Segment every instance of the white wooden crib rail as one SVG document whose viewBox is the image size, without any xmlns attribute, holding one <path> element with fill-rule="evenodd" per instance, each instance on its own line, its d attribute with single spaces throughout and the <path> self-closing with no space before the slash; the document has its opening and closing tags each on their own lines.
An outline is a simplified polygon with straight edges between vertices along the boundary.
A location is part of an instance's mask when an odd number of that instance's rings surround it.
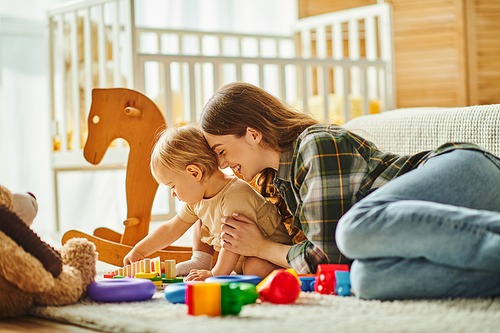
<svg viewBox="0 0 500 333">
<path fill-rule="evenodd" d="M 393 61 L 393 51 L 391 17 L 391 6 L 386 3 L 373 5 L 304 18 L 299 20 L 296 29 L 300 34 L 300 43 L 301 57 L 307 59 L 315 58 L 336 60 L 332 73 L 329 73 L 329 68 L 322 67 L 317 73 L 318 92 L 323 98 L 323 110 L 325 117 L 328 117 L 327 96 L 333 90 L 337 96 L 343 96 L 344 122 L 353 116 L 370 113 L 370 102 L 377 101 L 377 111 L 389 110 L 395 108 L 395 95 Z M 353 104 L 356 99 L 362 103 L 360 112 L 356 112 Z M 305 78 L 308 83 L 312 80 L 310 71 Z M 304 91 L 303 95 L 307 98 L 313 93 Z M 308 104 L 304 100 L 304 110 Z M 329 79 L 332 75 L 334 80 Z"/>
<path fill-rule="evenodd" d="M 380 4 L 306 18 L 298 20 L 295 35 L 282 36 L 162 29 L 135 26 L 135 0 L 86 0 L 63 4 L 49 11 L 52 119 L 54 144 L 53 159 L 57 193 L 57 172 L 67 170 L 91 170 L 96 168 L 84 160 L 83 151 L 87 133 L 86 120 L 91 105 L 91 92 L 94 87 L 127 87 L 143 92 L 157 104 L 164 114 L 168 124 L 196 122 L 204 103 L 223 84 L 234 81 L 245 81 L 260 86 L 295 107 L 324 120 L 341 123 L 355 116 L 395 108 L 392 63 L 391 13 L 389 4 Z M 128 148 L 125 142 L 119 140 L 109 149 L 98 169 L 123 168 L 127 162 Z"/>
</svg>

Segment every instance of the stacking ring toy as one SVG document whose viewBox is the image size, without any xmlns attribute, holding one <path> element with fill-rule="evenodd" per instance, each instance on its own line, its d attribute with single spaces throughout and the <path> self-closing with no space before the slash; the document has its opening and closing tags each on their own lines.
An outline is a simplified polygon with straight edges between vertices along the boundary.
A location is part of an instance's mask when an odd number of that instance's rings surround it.
<svg viewBox="0 0 500 333">
<path fill-rule="evenodd" d="M 225 276 L 220 276 L 210 277 L 205 280 L 206 282 L 215 283 L 229 283 L 233 282 L 246 283 L 250 283 L 256 285 L 257 285 L 263 280 L 260 277 L 252 275 L 227 275 Z"/>
<path fill-rule="evenodd" d="M 98 302 L 129 302 L 146 300 L 151 298 L 156 291 L 156 287 L 154 283 L 147 279 L 124 278 L 122 279 L 112 279 L 93 282 L 88 286 L 87 291 L 89 298 Z"/>
<path fill-rule="evenodd" d="M 187 283 L 177 283 L 169 285 L 168 285 L 164 288 L 165 298 L 170 302 L 176 304 L 185 304 L 185 296 L 187 287 Z"/>
</svg>

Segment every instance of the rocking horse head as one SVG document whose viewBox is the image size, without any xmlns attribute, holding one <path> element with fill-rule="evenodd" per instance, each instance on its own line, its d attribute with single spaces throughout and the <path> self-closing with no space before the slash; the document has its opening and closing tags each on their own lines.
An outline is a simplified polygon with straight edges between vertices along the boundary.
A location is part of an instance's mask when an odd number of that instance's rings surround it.
<svg viewBox="0 0 500 333">
<path fill-rule="evenodd" d="M 165 125 L 164 117 L 154 103 L 146 96 L 136 91 L 123 88 L 111 88 L 109 89 L 93 89 L 92 94 L 92 102 L 88 120 L 88 136 L 84 151 L 84 156 L 86 160 L 93 164 L 99 164 L 102 160 L 106 152 L 112 141 L 118 138 L 124 138 L 130 145 L 131 153 L 135 146 L 139 150 L 144 150 L 147 154 L 151 154 L 151 149 L 155 135 L 158 129 Z"/>
</svg>

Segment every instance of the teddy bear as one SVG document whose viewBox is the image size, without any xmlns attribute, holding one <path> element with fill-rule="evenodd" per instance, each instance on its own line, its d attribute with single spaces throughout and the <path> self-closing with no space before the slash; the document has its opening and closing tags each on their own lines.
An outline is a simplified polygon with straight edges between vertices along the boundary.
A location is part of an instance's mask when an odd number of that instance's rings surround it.
<svg viewBox="0 0 500 333">
<path fill-rule="evenodd" d="M 96 274 L 96 268 L 97 254 L 95 244 L 83 238 L 74 238 L 65 243 L 59 252 L 43 241 L 39 237 L 30 227 L 37 212 L 38 208 L 35 196 L 30 193 L 24 194 L 13 194 L 5 187 L 0 184 L 0 318 L 12 318 L 27 314 L 28 310 L 35 306 L 59 306 L 72 304 L 85 297 L 87 286 L 94 281 Z"/>
</svg>

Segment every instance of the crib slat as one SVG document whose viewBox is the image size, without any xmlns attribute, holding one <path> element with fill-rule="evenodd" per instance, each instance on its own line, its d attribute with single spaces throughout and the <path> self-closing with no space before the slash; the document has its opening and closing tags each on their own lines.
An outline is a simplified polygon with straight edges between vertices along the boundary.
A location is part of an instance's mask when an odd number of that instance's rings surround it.
<svg viewBox="0 0 500 333">
<path fill-rule="evenodd" d="M 120 47 L 119 42 L 120 38 L 119 11 L 119 3 L 115 1 L 114 6 L 114 11 L 112 27 L 112 37 L 113 59 L 112 57 L 113 65 L 113 82 L 115 87 L 121 87 L 124 85 L 120 82 L 121 80 L 120 67 Z"/>
<path fill-rule="evenodd" d="M 381 100 L 381 107 L 380 105 L 381 110 L 390 110 L 394 108 L 392 106 L 391 108 L 391 103 L 389 93 L 386 91 L 390 88 L 387 82 L 388 77 L 387 79 L 385 68 L 379 68 L 378 71 L 379 85 Z"/>
<path fill-rule="evenodd" d="M 360 85 L 361 91 L 362 105 L 363 107 L 362 114 L 368 114 L 369 112 L 369 105 L 368 90 L 367 73 L 368 68 L 364 68 L 360 70 L 360 75 L 361 87 Z"/>
<path fill-rule="evenodd" d="M 285 102 L 287 101 L 286 84 L 285 69 L 285 65 L 281 64 L 280 66 L 279 64 L 279 84 L 280 98 Z"/>
<path fill-rule="evenodd" d="M 377 47 L 376 26 L 375 17 L 371 16 L 365 18 L 365 34 L 366 56 L 367 60 L 377 60 Z M 375 66 L 371 66 L 366 69 L 367 96 L 369 100 L 366 104 L 367 110 L 366 108 L 365 113 L 370 113 L 369 104 L 370 100 L 379 97 L 379 91 L 377 81 L 377 70 Z"/>
<path fill-rule="evenodd" d="M 161 54 L 162 52 L 162 48 L 161 33 L 156 33 L 157 45 L 158 45 L 157 48 L 157 54 Z"/>
<path fill-rule="evenodd" d="M 323 97 L 323 108 L 324 120 L 329 123 L 329 106 L 328 99 L 329 89 L 329 85 L 328 72 L 329 68 L 323 65 L 322 70 L 322 83 L 321 87 L 322 89 L 321 93 Z"/>
<path fill-rule="evenodd" d="M 127 69 L 124 74 L 126 77 L 126 87 L 133 89 L 135 88 L 135 80 L 137 68 L 136 67 L 138 62 L 137 59 L 136 39 L 137 37 L 135 28 L 133 28 L 135 24 L 135 0 L 125 0 L 124 3 L 124 11 L 125 21 L 124 28 L 125 34 L 124 57 Z"/>
<path fill-rule="evenodd" d="M 318 26 L 316 29 L 316 53 L 318 58 L 321 59 L 325 59 L 327 56 L 327 49 L 326 30 L 326 26 Z"/>
<path fill-rule="evenodd" d="M 57 23 L 54 21 L 54 17 L 49 16 L 49 59 L 50 81 L 50 88 L 49 86 L 50 93 L 51 115 L 51 120 L 54 121 L 56 120 L 55 107 L 55 88 L 54 90 L 55 78 L 54 76 L 55 72 L 55 57 L 56 50 L 55 39 L 54 34 L 56 33 L 55 28 Z M 50 134 L 55 136 L 55 132 Z"/>
<path fill-rule="evenodd" d="M 236 80 L 238 81 L 242 81 L 242 65 L 243 64 L 239 63 L 234 65 L 236 65 L 236 78 L 237 76 Z"/>
<path fill-rule="evenodd" d="M 348 23 L 348 33 L 349 55 L 349 59 L 354 60 L 359 60 L 360 56 L 360 45 L 359 36 L 358 23 L 357 19 L 351 19 Z M 351 87 L 350 91 L 351 95 L 355 96 L 360 95 L 360 82 L 359 75 L 360 71 L 358 66 L 351 66 Z"/>
<path fill-rule="evenodd" d="M 301 39 L 301 57 L 306 59 L 311 57 L 311 40 L 310 31 L 311 30 L 307 29 L 306 30 L 302 30 L 300 33 Z"/>
<path fill-rule="evenodd" d="M 194 67 L 195 63 L 190 61 L 189 66 L 189 86 L 190 108 L 190 122 L 192 123 L 197 121 L 196 112 L 196 99 L 195 78 L 195 69 Z"/>
<path fill-rule="evenodd" d="M 379 18 L 379 33 L 380 43 L 381 59 L 386 62 L 385 71 L 385 81 L 386 83 L 384 87 L 385 91 L 385 101 L 384 110 L 395 108 L 395 98 L 394 75 L 393 69 L 392 48 L 393 47 L 392 43 L 391 11 L 390 7 L 387 3 L 386 6 L 382 7 Z"/>
<path fill-rule="evenodd" d="M 264 87 L 264 65 L 260 64 L 258 64 L 259 74 L 259 85 L 260 87 Z"/>
<path fill-rule="evenodd" d="M 91 20 L 91 16 L 90 7 L 85 11 L 84 22 L 84 57 L 85 79 L 85 87 L 84 91 L 85 101 L 85 108 L 84 112 L 85 115 L 82 126 L 86 128 L 86 121 L 88 114 L 90 110 L 91 101 L 92 81 L 92 44 L 91 40 L 92 32 Z"/>
<path fill-rule="evenodd" d="M 317 68 L 318 80 L 318 94 L 321 94 L 323 99 L 323 112 L 325 121 L 329 120 L 328 109 L 328 78 L 327 67 Z M 323 25 L 316 28 L 316 50 L 317 58 L 322 59 L 326 59 L 327 55 L 326 27 L 327 26 Z"/>
<path fill-rule="evenodd" d="M 164 71 L 163 73 L 164 77 L 163 79 L 165 92 L 164 96 L 165 114 L 165 118 L 168 126 L 172 126 L 174 121 L 173 114 L 173 97 L 171 83 L 171 73 L 170 69 L 171 63 L 169 62 L 163 62 Z"/>
<path fill-rule="evenodd" d="M 308 91 L 310 80 L 308 80 L 307 70 L 307 66 L 303 65 L 302 67 L 301 65 L 302 75 L 302 91 L 303 107 L 303 111 L 304 113 L 308 113 Z"/>
<path fill-rule="evenodd" d="M 343 76 L 342 74 L 343 80 L 343 89 L 344 93 L 343 97 L 344 105 L 344 122 L 347 122 L 350 118 L 350 108 L 349 93 L 348 95 L 349 89 L 349 69 L 347 66 L 343 66 L 342 68 Z"/>
<path fill-rule="evenodd" d="M 106 37 L 105 33 L 104 12 L 104 4 L 98 7 L 100 11 L 98 18 L 97 27 L 98 41 L 97 46 L 98 44 L 98 57 L 99 87 L 103 88 L 107 88 L 106 58 L 107 54 L 106 49 Z"/>
<path fill-rule="evenodd" d="M 80 125 L 79 127 L 80 119 L 80 99 L 78 74 L 78 30 L 77 13 L 73 12 L 71 15 L 71 30 L 70 34 L 71 38 L 71 74 L 72 94 L 71 92 L 72 100 L 72 109 L 73 113 L 72 126 L 73 131 L 70 139 L 74 147 L 69 146 L 68 149 L 80 149 L 81 144 L 80 139 Z"/>
<path fill-rule="evenodd" d="M 59 16 L 59 24 L 57 28 L 58 42 L 61 47 L 61 52 L 58 58 L 59 60 L 57 66 L 61 71 L 64 75 L 61 75 L 61 85 L 63 92 L 60 96 L 60 106 L 57 118 L 59 123 L 57 125 L 57 131 L 59 132 L 60 136 L 61 153 L 65 153 L 68 149 L 67 141 L 68 119 L 67 114 L 69 113 L 66 109 L 68 103 L 67 98 L 68 94 L 66 92 L 71 93 L 68 90 L 66 78 L 65 57 L 65 48 L 68 45 L 64 45 L 65 36 L 64 32 L 65 24 L 64 14 Z"/>
<path fill-rule="evenodd" d="M 302 79 L 303 81 L 302 90 L 303 108 L 304 112 L 308 112 L 309 108 L 308 107 L 308 96 L 312 94 L 312 75 L 311 70 L 308 70 L 308 66 L 304 65 L 302 67 Z M 312 49 L 311 40 L 311 32 L 309 29 L 301 30 L 300 37 L 301 35 L 301 57 L 307 59 L 311 58 L 311 47 Z"/>
<path fill-rule="evenodd" d="M 333 59 L 337 60 L 341 60 L 343 57 L 343 45 L 342 26 L 342 22 L 338 21 L 332 24 L 332 46 L 333 50 L 332 51 Z M 344 80 L 343 78 L 344 72 L 341 66 L 334 66 L 334 93 L 338 96 L 344 96 L 344 92 L 347 90 L 344 90 Z"/>
</svg>

